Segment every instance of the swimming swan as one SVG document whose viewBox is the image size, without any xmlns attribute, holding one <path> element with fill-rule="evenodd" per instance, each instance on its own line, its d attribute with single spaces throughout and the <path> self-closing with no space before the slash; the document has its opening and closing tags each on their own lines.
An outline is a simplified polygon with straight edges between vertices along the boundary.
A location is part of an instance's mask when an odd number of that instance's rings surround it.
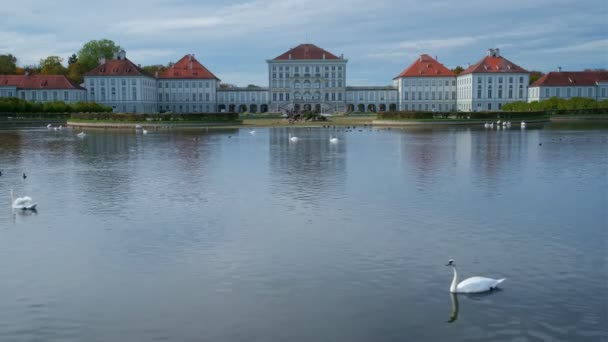
<svg viewBox="0 0 608 342">
<path fill-rule="evenodd" d="M 77 137 L 82 138 L 83 138 L 87 135 L 83 132 L 81 132 L 77 134 Z"/>
<path fill-rule="evenodd" d="M 298 137 L 294 136 L 293 137 L 291 133 L 289 133 L 289 140 L 292 142 L 296 142 L 300 139 Z"/>
<path fill-rule="evenodd" d="M 12 209 L 27 210 L 35 210 L 37 205 L 37 204 L 33 202 L 33 200 L 29 197 L 14 198 L 14 193 L 12 189 L 10 190 L 11 195 Z"/>
<path fill-rule="evenodd" d="M 335 137 L 331 137 L 330 135 L 330 140 L 329 138 L 330 143 L 338 143 L 339 141 L 339 139 Z"/>
<path fill-rule="evenodd" d="M 458 282 L 458 277 L 455 265 L 453 259 L 450 259 L 446 265 L 452 267 L 454 276 L 450 288 L 450 293 L 477 293 L 489 291 L 496 289 L 499 284 L 503 282 L 506 279 L 504 278 L 498 280 L 490 278 L 480 277 L 471 277 L 466 279 L 459 283 Z"/>
</svg>

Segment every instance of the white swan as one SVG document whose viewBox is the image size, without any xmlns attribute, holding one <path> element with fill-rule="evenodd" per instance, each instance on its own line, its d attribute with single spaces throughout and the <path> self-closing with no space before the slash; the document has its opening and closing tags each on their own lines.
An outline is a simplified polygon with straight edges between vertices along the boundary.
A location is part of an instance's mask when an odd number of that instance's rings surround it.
<svg viewBox="0 0 608 342">
<path fill-rule="evenodd" d="M 46 129 L 51 129 L 52 127 L 51 123 L 50 125 L 49 123 L 46 127 L 48 128 Z"/>
<path fill-rule="evenodd" d="M 296 142 L 300 139 L 298 137 L 294 136 L 293 137 L 291 133 L 289 133 L 289 140 L 292 142 Z"/>
<path fill-rule="evenodd" d="M 137 129 L 142 129 L 143 128 L 142 125 L 137 124 L 135 127 Z"/>
<path fill-rule="evenodd" d="M 526 126 L 526 122 L 522 121 L 520 125 L 521 125 L 522 128 L 525 128 Z"/>
<path fill-rule="evenodd" d="M 147 134 L 149 132 L 145 129 L 143 129 L 142 132 L 143 134 Z"/>
<path fill-rule="evenodd" d="M 77 134 L 77 137 L 82 138 L 83 138 L 87 135 L 83 132 L 81 132 Z"/>
<path fill-rule="evenodd" d="M 484 128 L 490 128 L 490 124 L 486 122 L 484 125 Z"/>
<path fill-rule="evenodd" d="M 339 139 L 335 137 L 331 137 L 330 135 L 330 140 L 329 138 L 330 143 L 338 143 L 339 141 Z"/>
<path fill-rule="evenodd" d="M 489 291 L 496 289 L 499 284 L 503 282 L 507 278 L 498 279 L 498 280 L 490 278 L 480 277 L 471 277 L 466 279 L 459 283 L 458 282 L 458 277 L 455 265 L 453 259 L 450 259 L 446 265 L 452 267 L 454 276 L 450 288 L 450 293 L 477 293 Z"/>
<path fill-rule="evenodd" d="M 27 197 L 14 198 L 14 194 L 12 188 L 10 192 L 11 194 L 12 209 L 27 210 L 35 210 L 37 205 L 31 198 L 26 196 Z"/>
<path fill-rule="evenodd" d="M 254 130 L 250 130 L 249 133 L 252 134 L 252 135 L 256 133 L 256 131 Z"/>
</svg>

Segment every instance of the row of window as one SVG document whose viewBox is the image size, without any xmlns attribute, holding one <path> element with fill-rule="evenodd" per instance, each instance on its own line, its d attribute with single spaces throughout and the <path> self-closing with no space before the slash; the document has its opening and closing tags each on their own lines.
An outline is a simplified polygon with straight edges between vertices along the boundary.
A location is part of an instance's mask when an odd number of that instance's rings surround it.
<svg viewBox="0 0 608 342">
<path fill-rule="evenodd" d="M 320 73 L 323 67 L 318 65 L 314 66 L 275 66 L 271 67 L 273 72 L 277 71 L 281 72 L 284 71 L 288 72 L 293 70 L 296 73 L 301 71 L 306 73 L 313 72 Z M 336 71 L 334 70 L 342 71 L 342 66 L 338 66 L 332 65 L 334 66 L 324 66 L 324 71 Z"/>
<path fill-rule="evenodd" d="M 197 81 L 199 82 L 191 81 L 193 82 L 187 81 L 170 81 L 172 82 L 166 81 L 159 81 L 158 84 L 158 88 L 163 88 L 163 83 L 165 88 L 204 88 L 210 88 L 210 85 L 211 81 Z"/>
<path fill-rule="evenodd" d="M 13 94 L 13 91 L 2 92 L 2 95 L 6 94 L 7 97 L 12 97 L 18 93 L 19 97 L 24 100 L 39 101 L 62 101 L 66 102 L 71 101 L 83 101 L 85 98 L 85 93 L 81 91 L 77 92 L 70 98 L 70 91 L 60 91 L 38 90 L 36 91 L 20 91 Z"/>
<path fill-rule="evenodd" d="M 272 78 L 274 79 L 278 78 L 281 79 L 286 78 L 290 78 L 291 73 L 287 72 L 285 73 L 279 72 L 278 74 L 274 72 L 272 74 Z M 292 75 L 295 77 L 321 77 L 321 73 L 309 74 L 311 73 L 305 73 L 301 74 L 296 72 Z M 328 73 L 330 72 L 325 72 L 324 77 L 327 78 L 342 78 L 342 72 L 334 72 Z"/>
<path fill-rule="evenodd" d="M 159 93 L 158 96 L 158 102 L 162 102 L 164 97 L 164 101 L 169 102 L 169 101 L 176 102 L 174 101 L 184 102 L 182 101 L 189 102 L 189 101 L 196 102 L 197 100 L 197 94 L 193 93 L 189 96 L 191 94 L 180 93 L 176 93 L 168 94 L 170 93 L 165 93 L 163 98 L 163 94 Z M 211 98 L 209 93 L 205 93 L 205 99 L 204 101 L 209 102 Z M 198 93 L 198 101 L 201 102 L 203 101 L 203 95 L 202 93 Z"/>
<path fill-rule="evenodd" d="M 311 88 L 318 89 L 322 88 L 322 83 L 319 81 L 312 82 L 308 81 L 301 82 L 297 81 L 293 82 L 280 80 L 273 80 L 271 84 L 273 88 L 293 88 L 297 89 L 304 88 L 304 89 Z M 343 84 L 342 80 L 334 80 L 330 81 L 325 81 L 325 88 L 342 88 Z"/>
<path fill-rule="evenodd" d="M 321 100 L 321 93 L 319 92 L 312 94 L 308 92 L 301 94 L 297 92 L 293 94 L 294 100 L 302 100 L 306 101 L 313 100 Z M 330 92 L 332 93 L 325 93 L 325 101 L 342 101 L 343 97 L 343 93 Z M 273 93 L 272 97 L 273 101 L 290 101 L 290 93 Z"/>
<path fill-rule="evenodd" d="M 492 99 L 494 95 L 493 89 L 492 85 L 488 85 L 487 90 L 487 96 L 484 98 Z M 521 83 L 518 88 L 517 98 L 521 99 L 524 98 L 524 88 Z M 478 83 L 477 90 L 477 99 L 483 99 L 483 94 L 482 85 Z M 503 86 L 499 85 L 497 88 L 496 98 L 501 99 L 503 98 Z M 507 99 L 513 99 L 514 92 L 513 85 L 509 85 L 507 95 Z M 462 98 L 464 98 L 467 93 L 463 89 Z"/>
<path fill-rule="evenodd" d="M 412 80 L 404 79 L 403 84 L 404 88 L 410 85 L 411 82 L 411 86 L 442 86 L 440 85 L 449 86 L 450 84 L 450 80 L 439 80 L 431 79 L 433 80 L 426 79 L 424 80 L 420 79 L 416 80 Z M 455 79 L 451 80 L 451 86 L 456 86 L 456 80 Z"/>
<path fill-rule="evenodd" d="M 164 105 L 159 105 L 159 111 L 162 112 L 171 111 L 177 113 L 190 113 L 195 112 L 193 113 L 204 112 L 211 112 L 211 108 L 213 108 L 209 105 L 170 105 L 162 106 Z"/>
<path fill-rule="evenodd" d="M 547 98 L 554 96 L 559 97 L 565 96 L 567 98 L 576 96 L 577 97 L 581 97 L 585 96 L 590 98 L 594 96 L 594 92 L 592 87 L 587 88 L 586 91 L 580 87 L 574 89 L 570 87 L 565 88 L 564 92 L 562 92 L 562 88 L 558 87 L 546 87 L 544 90 L 544 97 Z M 602 88 L 602 97 L 606 97 L 606 88 Z M 539 88 L 532 89 L 538 91 Z M 539 94 L 532 95 L 536 97 Z"/>
<path fill-rule="evenodd" d="M 418 91 L 420 92 L 411 92 L 411 100 L 419 100 L 417 101 L 424 100 L 450 100 L 450 92 L 424 92 Z M 405 91 L 403 96 L 403 100 L 409 100 L 409 92 Z M 456 100 L 456 92 L 452 90 L 451 95 L 451 100 Z M 424 93 L 424 98 L 422 97 Z"/>
<path fill-rule="evenodd" d="M 405 104 L 403 109 L 406 111 L 435 111 L 439 112 L 454 111 L 456 110 L 456 104 L 444 104 L 438 103 L 440 104 L 430 103 L 419 103 L 417 104 Z"/>
</svg>

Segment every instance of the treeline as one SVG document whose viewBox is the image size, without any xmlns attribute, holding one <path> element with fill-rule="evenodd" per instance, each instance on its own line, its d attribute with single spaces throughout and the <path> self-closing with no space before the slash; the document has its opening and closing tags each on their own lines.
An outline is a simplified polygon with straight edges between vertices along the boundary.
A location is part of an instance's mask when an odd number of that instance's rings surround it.
<svg viewBox="0 0 608 342">
<path fill-rule="evenodd" d="M 0 98 L 0 113 L 58 113 L 101 112 L 111 112 L 113 108 L 93 102 L 79 102 L 71 104 L 68 104 L 62 101 L 46 102 L 44 103 L 28 101 L 12 97 L 14 98 Z"/>
<path fill-rule="evenodd" d="M 377 112 L 377 118 L 383 120 L 414 119 L 447 119 L 454 117 L 461 119 L 497 119 L 501 118 L 506 119 L 513 119 L 532 118 L 536 117 L 540 118 L 545 116 L 548 114 L 543 111 L 508 112 L 508 113 L 496 111 L 470 112 L 447 112 L 413 111 L 391 111 L 387 112 Z"/>
<path fill-rule="evenodd" d="M 105 39 L 93 40 L 84 44 L 78 52 L 74 53 L 67 58 L 67 68 L 64 64 L 64 58 L 60 56 L 49 56 L 40 60 L 38 64 L 18 66 L 18 58 L 11 54 L 4 54 L 0 55 L 0 74 L 9 75 L 37 74 L 44 75 L 64 75 L 73 82 L 80 85 L 84 79 L 84 74 L 90 71 L 99 65 L 99 59 L 103 57 L 108 59 L 112 58 L 114 54 L 120 51 L 121 47 L 117 45 L 111 40 Z"/>
<path fill-rule="evenodd" d="M 608 100 L 597 101 L 593 99 L 580 97 L 575 97 L 570 99 L 566 99 L 555 97 L 546 100 L 530 102 L 530 103 L 521 101 L 508 103 L 502 106 L 503 111 L 513 112 L 534 111 L 568 110 L 591 109 L 608 109 Z"/>
</svg>

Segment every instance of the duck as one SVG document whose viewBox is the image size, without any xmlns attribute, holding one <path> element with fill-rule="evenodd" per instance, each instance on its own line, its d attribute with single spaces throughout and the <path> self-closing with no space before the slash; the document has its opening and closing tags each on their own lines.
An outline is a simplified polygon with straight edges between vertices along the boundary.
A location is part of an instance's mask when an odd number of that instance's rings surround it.
<svg viewBox="0 0 608 342">
<path fill-rule="evenodd" d="M 24 197 L 16 198 L 15 200 L 13 190 L 10 191 L 11 195 L 12 209 L 27 210 L 36 210 L 36 208 L 37 204 L 33 202 L 32 198 L 26 196 Z"/>
<path fill-rule="evenodd" d="M 499 279 L 495 279 L 477 276 L 468 278 L 458 283 L 458 275 L 456 269 L 455 261 L 453 259 L 449 259 L 446 266 L 452 267 L 453 271 L 453 279 L 449 290 L 451 294 L 452 293 L 479 293 L 491 291 L 497 289 L 498 285 L 507 279 L 505 278 Z"/>
</svg>

